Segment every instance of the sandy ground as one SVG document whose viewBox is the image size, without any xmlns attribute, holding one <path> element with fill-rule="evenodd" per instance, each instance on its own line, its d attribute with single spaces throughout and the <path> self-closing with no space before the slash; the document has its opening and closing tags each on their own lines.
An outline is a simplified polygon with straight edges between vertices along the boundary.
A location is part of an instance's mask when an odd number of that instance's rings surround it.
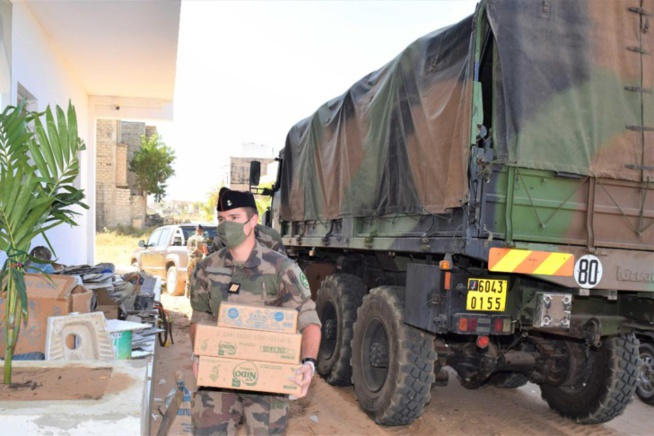
<svg viewBox="0 0 654 436">
<path fill-rule="evenodd" d="M 448 386 L 432 388 L 432 401 L 426 408 L 423 416 L 411 425 L 400 427 L 384 427 L 376 425 L 359 409 L 352 387 L 342 388 L 332 387 L 319 378 L 315 377 L 308 397 L 292 403 L 288 435 L 443 435 L 447 434 L 486 435 L 624 435 L 654 435 L 654 408 L 634 399 L 621 416 L 603 425 L 585 426 L 577 425 L 552 412 L 540 397 L 539 386 L 529 384 L 517 390 L 505 390 L 487 387 L 472 391 L 461 388 L 453 371 Z M 156 357 L 154 374 L 155 400 L 153 408 L 152 435 L 156 434 L 161 420 L 159 408 L 164 412 L 166 408 L 162 401 L 174 385 L 176 370 L 182 370 L 186 385 L 192 392 L 195 388 L 190 361 L 191 349 L 188 334 L 190 310 L 188 300 L 183 297 L 170 297 L 164 294 L 161 301 L 174 319 L 174 345 L 158 348 Z"/>
</svg>

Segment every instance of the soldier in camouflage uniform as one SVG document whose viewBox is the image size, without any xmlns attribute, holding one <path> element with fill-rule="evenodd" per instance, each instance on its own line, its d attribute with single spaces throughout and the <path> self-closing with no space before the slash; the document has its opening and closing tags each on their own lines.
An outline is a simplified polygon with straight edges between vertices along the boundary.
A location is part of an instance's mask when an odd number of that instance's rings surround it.
<svg viewBox="0 0 654 436">
<path fill-rule="evenodd" d="M 216 325 L 220 302 L 225 301 L 244 304 L 276 306 L 295 309 L 299 312 L 298 327 L 302 335 L 302 348 L 303 364 L 298 368 L 300 392 L 297 397 L 305 397 L 315 370 L 315 362 L 320 342 L 320 322 L 311 299 L 308 281 L 295 262 L 261 244 L 255 237 L 258 216 L 252 193 L 225 190 L 220 193 L 217 207 L 219 218 L 218 235 L 226 247 L 200 261 L 191 278 L 191 305 L 193 309 L 190 334 L 193 343 L 197 323 L 206 322 Z M 286 430 L 288 418 L 288 395 L 263 394 L 207 387 L 200 387 L 194 396 L 192 403 L 192 420 L 195 435 L 233 434 L 243 417 L 249 434 L 283 434 Z"/>
<path fill-rule="evenodd" d="M 207 248 L 204 236 L 204 230 L 202 225 L 198 225 L 196 228 L 196 234 L 190 237 L 187 242 L 188 253 L 187 278 L 185 289 L 185 294 L 188 298 L 190 294 L 190 278 L 196 266 L 198 261 L 202 259 L 207 253 Z"/>
</svg>

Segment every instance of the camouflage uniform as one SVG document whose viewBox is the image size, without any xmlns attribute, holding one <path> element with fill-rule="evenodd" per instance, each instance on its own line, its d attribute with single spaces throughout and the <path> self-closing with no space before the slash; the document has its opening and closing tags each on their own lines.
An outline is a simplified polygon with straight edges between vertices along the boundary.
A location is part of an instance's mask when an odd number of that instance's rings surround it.
<svg viewBox="0 0 654 436">
<path fill-rule="evenodd" d="M 198 261 L 202 259 L 204 253 L 203 249 L 205 242 L 205 238 L 203 235 L 195 234 L 188 239 L 187 243 L 188 253 L 189 253 L 187 269 L 187 280 L 185 288 L 185 293 L 188 297 L 190 290 L 190 278 L 196 266 Z"/>
<path fill-rule="evenodd" d="M 255 236 L 259 242 L 266 246 L 272 250 L 280 253 L 286 255 L 287 253 L 280 234 L 274 229 L 270 227 L 264 225 L 258 224 L 255 229 Z"/>
<path fill-rule="evenodd" d="M 260 224 L 258 224 L 255 229 L 255 237 L 258 242 L 274 251 L 276 251 L 284 255 L 288 254 L 287 253 L 280 234 L 273 228 Z M 213 240 L 213 245 L 214 251 L 217 251 L 225 247 L 224 246 L 217 235 Z"/>
<path fill-rule="evenodd" d="M 300 331 L 310 324 L 320 325 L 314 303 L 310 298 L 309 286 L 306 278 L 294 261 L 256 242 L 248 260 L 243 263 L 235 263 L 228 249 L 223 249 L 200 261 L 191 278 L 191 305 L 193 309 L 192 323 L 205 322 L 216 323 L 220 302 L 225 301 L 242 304 L 276 306 L 296 309 L 299 313 L 298 327 Z M 286 431 L 288 416 L 288 397 L 284 395 L 257 394 L 221 389 L 201 387 L 193 398 L 192 407 L 193 432 L 198 435 L 233 434 L 241 419 L 244 415 L 249 434 L 282 434 Z M 229 283 L 237 283 L 241 285 L 238 293 L 228 293 Z"/>
</svg>

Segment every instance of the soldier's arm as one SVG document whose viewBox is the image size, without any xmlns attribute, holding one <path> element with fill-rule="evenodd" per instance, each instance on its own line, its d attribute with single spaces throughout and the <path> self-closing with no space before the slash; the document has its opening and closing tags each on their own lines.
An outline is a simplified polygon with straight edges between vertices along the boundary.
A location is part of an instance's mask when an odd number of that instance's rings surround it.
<svg viewBox="0 0 654 436">
<path fill-rule="evenodd" d="M 191 323 L 189 331 L 192 348 L 194 344 L 196 326 L 198 322 L 211 322 L 215 318 L 212 313 L 210 302 L 210 293 L 205 281 L 205 266 L 203 262 L 198 262 L 190 278 L 190 300 L 192 311 Z"/>
</svg>

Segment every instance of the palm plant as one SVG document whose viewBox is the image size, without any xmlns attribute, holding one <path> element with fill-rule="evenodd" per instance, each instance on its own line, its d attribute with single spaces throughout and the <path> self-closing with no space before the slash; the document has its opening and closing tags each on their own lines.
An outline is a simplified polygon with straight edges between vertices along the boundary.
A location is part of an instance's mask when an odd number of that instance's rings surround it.
<svg viewBox="0 0 654 436">
<path fill-rule="evenodd" d="M 89 208 L 83 203 L 84 193 L 73 185 L 79 173 L 79 153 L 86 148 L 77 133 L 77 121 L 74 107 L 69 103 L 66 117 L 63 109 L 56 106 L 56 119 L 49 106 L 43 114 L 25 110 L 24 103 L 19 103 L 17 107 L 9 106 L 0 114 L 0 251 L 6 252 L 7 258 L 0 271 L 0 294 L 6 301 L 3 323 L 5 340 L 4 384 L 11 383 L 13 354 L 20 331 L 21 322 L 27 322 L 28 305 L 24 274 L 24 264 L 31 259 L 28 253 L 32 240 L 41 233 L 54 253 L 45 233 L 49 229 L 64 223 L 75 225 L 74 217 L 79 214 L 75 209 L 79 207 Z M 27 127 L 33 122 L 33 129 Z"/>
</svg>

